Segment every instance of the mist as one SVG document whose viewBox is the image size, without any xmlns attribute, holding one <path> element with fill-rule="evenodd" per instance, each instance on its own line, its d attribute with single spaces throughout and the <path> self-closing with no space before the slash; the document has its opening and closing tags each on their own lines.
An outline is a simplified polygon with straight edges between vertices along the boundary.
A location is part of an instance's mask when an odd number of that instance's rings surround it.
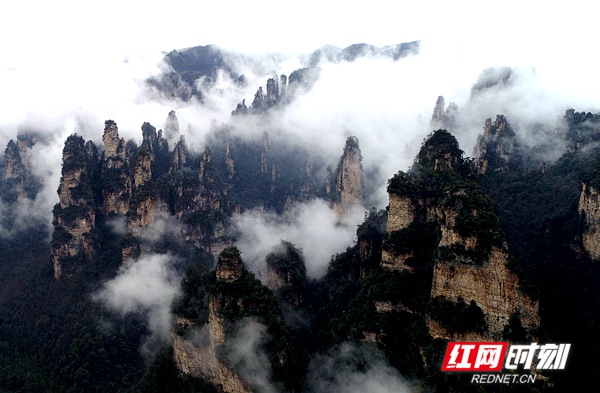
<svg viewBox="0 0 600 393">
<path fill-rule="evenodd" d="M 407 393 L 413 391 L 411 384 L 394 369 L 387 362 L 384 354 L 374 346 L 364 343 L 360 344 L 344 343 L 331 349 L 327 353 L 314 355 L 309 364 L 307 379 L 310 393 L 361 393 L 365 392 L 380 393 Z"/>
<path fill-rule="evenodd" d="M 145 340 L 141 349 L 142 353 L 149 354 L 159 345 L 169 341 L 172 321 L 171 304 L 180 293 L 180 286 L 181 276 L 174 267 L 175 258 L 168 254 L 147 254 L 135 260 L 130 260 L 120 268 L 116 277 L 104 283 L 102 289 L 92 296 L 93 300 L 101 303 L 111 310 L 119 315 L 134 313 L 145 317 L 150 334 Z"/>
<path fill-rule="evenodd" d="M 236 245 L 242 253 L 243 260 L 250 270 L 260 278 L 265 278 L 262 273 L 266 270 L 265 257 L 283 240 L 290 242 L 302 249 L 305 261 L 308 276 L 317 279 L 324 276 L 331 258 L 334 254 L 343 252 L 355 242 L 356 227 L 364 220 L 364 210 L 359 208 L 352 212 L 343 223 L 338 223 L 338 217 L 326 201 L 316 199 L 307 203 L 297 204 L 290 210 L 279 216 L 274 213 L 260 210 L 252 210 L 232 218 L 233 224 L 239 234 Z"/>
<path fill-rule="evenodd" d="M 246 317 L 235 324 L 232 337 L 227 339 L 224 350 L 224 354 L 227 364 L 233 367 L 233 368 L 244 381 L 248 382 L 253 389 L 261 393 L 275 393 L 284 391 L 272 381 L 271 368 L 267 354 L 264 350 L 264 346 L 268 340 L 267 327 L 259 322 L 252 318 Z"/>
<path fill-rule="evenodd" d="M 386 182 L 395 172 L 409 168 L 423 139 L 430 131 L 429 122 L 436 99 L 441 95 L 459 106 L 456 134 L 463 150 L 469 156 L 486 119 L 503 113 L 519 136 L 532 146 L 547 141 L 548 136 L 560 133 L 560 118 L 566 109 L 598 111 L 594 88 L 598 79 L 591 52 L 585 45 L 585 34 L 573 40 L 572 31 L 559 34 L 541 25 L 547 40 L 533 43 L 519 35 L 516 25 L 509 33 L 486 29 L 486 8 L 473 7 L 474 15 L 463 22 L 476 34 L 450 27 L 445 17 L 437 21 L 438 30 L 415 23 L 406 26 L 402 37 L 387 31 L 388 35 L 356 37 L 341 23 L 338 37 L 303 35 L 302 43 L 292 40 L 282 28 L 281 37 L 274 37 L 264 25 L 254 23 L 245 34 L 234 36 L 245 43 L 236 46 L 230 36 L 222 34 L 228 23 L 213 27 L 214 41 L 202 42 L 185 33 L 176 40 L 168 41 L 168 30 L 141 29 L 149 40 L 134 45 L 131 36 L 99 22 L 134 24 L 148 15 L 173 29 L 172 21 L 157 16 L 153 7 L 142 10 L 120 7 L 114 13 L 96 5 L 89 17 L 68 21 L 85 31 L 88 25 L 96 30 L 85 45 L 73 46 L 67 21 L 55 24 L 61 29 L 53 30 L 63 40 L 37 36 L 45 45 L 33 45 L 33 37 L 24 34 L 24 43 L 7 42 L 6 55 L 0 63 L 1 94 L 0 142 L 3 146 L 21 130 L 35 127 L 45 133 L 50 141 L 43 149 L 44 165 L 32 164 L 32 169 L 44 182 L 43 198 L 36 202 L 35 210 L 48 210 L 57 200 L 60 154 L 66 135 L 76 132 L 100 146 L 104 121 L 111 118 L 118 123 L 120 136 L 141 142 L 140 126 L 146 121 L 161 129 L 169 111 L 176 110 L 181 130 L 192 150 L 201 152 L 205 145 L 204 138 L 213 125 L 231 122 L 231 110 L 244 99 L 250 103 L 256 90 L 270 78 L 306 66 L 310 52 L 328 44 L 343 46 L 362 41 L 381 46 L 420 39 L 419 53 L 395 61 L 382 57 L 364 57 L 353 62 L 319 63 L 319 79 L 311 89 L 301 94 L 290 104 L 264 118 L 235 119 L 235 123 L 250 134 L 254 131 L 275 130 L 335 162 L 348 135 L 358 136 L 368 182 L 372 191 L 367 194 L 367 205 L 382 208 L 387 205 Z M 226 49 L 225 57 L 235 72 L 245 76 L 247 83 L 241 86 L 223 72 L 210 87 L 205 88 L 203 102 L 161 98 L 145 84 L 147 78 L 170 70 L 162 58 L 167 51 L 210 43 Z M 490 87 L 474 97 L 470 91 L 485 70 L 508 66 L 513 71 L 508 84 Z M 494 10 L 494 17 L 525 22 L 534 9 L 519 7 L 519 12 L 512 12 L 507 10 Z M 416 20 L 423 17 L 424 8 L 412 6 L 403 10 Z M 569 10 L 548 9 L 548 18 L 560 18 Z M 371 34 L 386 28 L 386 16 L 378 13 L 379 22 Z M 366 9 L 352 15 L 366 24 L 365 15 L 374 10 Z M 256 34 L 269 39 L 263 41 L 250 39 Z M 23 26 L 13 26 L 14 31 L 23 31 Z M 46 212 L 45 222 L 50 223 L 50 215 Z M 36 18 L 43 27 L 45 19 Z"/>
<path fill-rule="evenodd" d="M 12 59 L 0 69 L 0 81 L 6 82 L 0 97 L 4 110 L 0 123 L 0 143 L 5 144 L 18 133 L 31 129 L 40 130 L 45 139 L 30 150 L 30 169 L 43 187 L 34 200 L 23 201 L 19 207 L 0 203 L 0 213 L 5 223 L 10 211 L 14 216 L 14 225 L 2 225 L 0 236 L 10 236 L 12 231 L 34 225 L 52 226 L 52 206 L 59 200 L 56 191 L 59 182 L 62 146 L 68 134 L 77 133 L 100 147 L 104 121 L 111 118 L 118 123 L 121 136 L 141 143 L 141 124 L 146 121 L 161 129 L 170 110 L 176 110 L 181 130 L 192 152 L 200 153 L 207 144 L 205 137 L 216 124 L 233 124 L 239 136 L 253 138 L 268 130 L 271 138 L 284 138 L 287 144 L 298 144 L 334 167 L 342 153 L 347 136 L 358 136 L 365 170 L 365 208 L 385 208 L 388 203 L 386 183 L 398 170 L 408 170 L 430 128 L 430 120 L 437 97 L 441 95 L 458 106 L 456 136 L 466 155 L 470 156 L 486 119 L 504 114 L 521 140 L 530 147 L 543 146 L 541 158 L 549 164 L 565 151 L 560 138 L 564 129 L 561 119 L 566 109 L 597 111 L 597 102 L 591 99 L 590 85 L 598 78 L 585 61 L 580 73 L 553 63 L 548 57 L 523 56 L 518 46 L 498 52 L 481 42 L 449 42 L 425 35 L 416 54 L 394 61 L 390 58 L 365 56 L 353 62 L 320 62 L 317 80 L 309 90 L 299 92 L 291 102 L 264 116 L 231 116 L 231 112 L 244 98 L 249 105 L 258 87 L 265 86 L 268 78 L 306 66 L 307 56 L 296 53 L 274 54 L 270 52 L 248 55 L 239 50 L 231 50 L 225 55 L 235 71 L 244 74 L 247 82 L 241 85 L 222 72 L 204 92 L 203 102 L 163 98 L 145 84 L 146 78 L 170 70 L 162 60 L 164 53 L 153 48 L 140 48 L 129 52 L 123 48 L 101 56 L 90 48 L 76 56 L 67 50 L 60 62 L 50 63 L 43 73 L 39 72 L 33 55 Z M 305 251 L 310 277 L 322 277 L 330 256 L 352 244 L 354 233 L 352 226 L 335 226 L 324 204 L 299 205 L 283 219 L 264 212 L 247 212 L 235 222 L 242 235 L 239 245 L 250 265 L 259 269 L 260 262 L 282 234 Z M 507 69 L 509 75 L 503 83 L 483 83 Z M 254 224 L 264 232 L 264 239 L 253 239 L 245 232 L 253 230 Z M 312 235 L 305 222 L 319 223 L 320 238 Z M 579 43 L 563 54 L 574 56 Z M 22 86 L 33 86 L 34 90 L 24 90 Z M 287 220 L 300 227 L 281 223 Z M 578 58 L 586 59 L 583 51 Z"/>
</svg>

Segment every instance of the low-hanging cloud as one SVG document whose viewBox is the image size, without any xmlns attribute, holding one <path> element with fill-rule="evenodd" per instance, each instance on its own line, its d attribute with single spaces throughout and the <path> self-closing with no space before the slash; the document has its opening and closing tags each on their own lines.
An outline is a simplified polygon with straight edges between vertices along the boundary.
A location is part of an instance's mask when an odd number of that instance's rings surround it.
<svg viewBox="0 0 600 393">
<path fill-rule="evenodd" d="M 52 209 L 58 201 L 57 189 L 60 181 L 61 172 L 62 151 L 66 137 L 74 132 L 75 121 L 71 119 L 65 123 L 65 127 L 54 129 L 47 134 L 43 134 L 33 146 L 20 152 L 21 158 L 27 165 L 29 172 L 28 177 L 32 177 L 29 181 L 38 185 L 39 189 L 33 197 L 26 197 L 17 202 L 9 202 L 0 200 L 0 216 L 2 220 L 0 224 L 0 236 L 7 237 L 31 227 L 44 227 L 51 230 L 52 214 Z M 16 140 L 16 135 L 10 137 Z"/>
<path fill-rule="evenodd" d="M 295 205 L 292 209 L 279 216 L 274 213 L 260 210 L 251 210 L 233 218 L 233 224 L 240 235 L 236 243 L 247 266 L 260 277 L 263 270 L 265 258 L 281 240 L 289 241 L 303 250 L 308 275 L 313 278 L 321 278 L 326 272 L 331 256 L 341 252 L 354 243 L 356 227 L 364 217 L 364 211 L 360 208 L 350 214 L 345 224 L 338 222 L 338 218 L 332 208 L 324 200 L 316 199 L 309 202 Z"/>
<path fill-rule="evenodd" d="M 282 390 L 272 381 L 272 372 L 270 363 L 264 347 L 269 337 L 267 331 L 267 327 L 259 322 L 252 318 L 245 318 L 236 323 L 233 334 L 225 343 L 225 355 L 226 361 L 244 381 L 248 382 L 253 389 L 261 393 L 276 393 Z"/>
<path fill-rule="evenodd" d="M 116 277 L 104 283 L 102 289 L 92 296 L 94 300 L 100 302 L 113 311 L 122 315 L 133 313 L 145 316 L 151 334 L 146 340 L 142 348 L 142 352 L 150 352 L 158 344 L 169 340 L 172 320 L 171 305 L 174 300 L 180 293 L 180 286 L 181 276 L 174 267 L 174 257 L 168 254 L 148 254 L 136 260 L 130 261 L 120 269 Z"/>
<path fill-rule="evenodd" d="M 307 379 L 309 392 L 314 393 L 408 393 L 414 390 L 410 384 L 400 375 L 398 371 L 388 364 L 383 353 L 372 345 L 351 343 L 344 343 L 332 349 L 325 354 L 319 354 L 314 357 L 309 364 Z"/>
</svg>

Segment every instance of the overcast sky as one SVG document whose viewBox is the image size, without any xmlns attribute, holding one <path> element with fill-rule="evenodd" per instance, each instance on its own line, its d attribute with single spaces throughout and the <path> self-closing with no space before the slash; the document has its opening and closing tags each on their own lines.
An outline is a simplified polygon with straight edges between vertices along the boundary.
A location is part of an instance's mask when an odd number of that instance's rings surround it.
<svg viewBox="0 0 600 393">
<path fill-rule="evenodd" d="M 263 0 L 243 1 L 190 1 L 174 0 L 159 2 L 113 0 L 90 2 L 62 0 L 48 1 L 25 1 L 2 4 L 3 21 L 0 25 L 0 102 L 5 110 L 4 120 L 23 111 L 25 106 L 38 107 L 45 106 L 57 113 L 63 106 L 72 106 L 76 95 L 82 95 L 81 106 L 85 105 L 86 93 L 95 88 L 113 89 L 126 83 L 118 78 L 129 79 L 154 72 L 161 52 L 198 45 L 214 44 L 237 51 L 258 54 L 268 52 L 309 52 L 328 43 L 341 47 L 362 42 L 380 46 L 418 40 L 437 54 L 440 63 L 449 62 L 475 69 L 497 65 L 533 67 L 559 90 L 587 100 L 597 95 L 598 73 L 596 4 L 588 1 L 552 2 L 512 1 L 392 1 L 372 0 L 359 6 L 340 1 L 314 1 L 295 2 Z M 134 100 L 135 97 L 115 96 L 114 107 L 120 106 L 119 100 Z M 37 91 L 40 99 L 32 98 L 32 91 Z"/>
<path fill-rule="evenodd" d="M 51 2 L 26 0 L 2 6 L 4 19 L 1 27 L 3 52 L 10 49 L 14 56 L 23 50 L 35 48 L 50 54 L 56 51 L 80 51 L 84 45 L 119 53 L 152 49 L 167 50 L 210 43 L 250 52 L 311 50 L 324 44 L 344 46 L 361 41 L 379 45 L 422 39 L 461 40 L 465 45 L 475 43 L 493 48 L 502 44 L 516 45 L 519 56 L 539 55 L 553 47 L 562 51 L 570 44 L 593 44 L 596 22 L 594 16 L 597 7 L 588 1 L 548 2 L 542 5 L 538 2 L 507 0 L 501 2 L 479 1 L 392 1 L 374 0 L 357 5 L 341 1 L 314 1 L 294 2 L 269 0 L 208 2 L 173 0 L 160 2 L 152 1 L 118 1 L 112 0 L 92 2 L 57 0 Z"/>
</svg>

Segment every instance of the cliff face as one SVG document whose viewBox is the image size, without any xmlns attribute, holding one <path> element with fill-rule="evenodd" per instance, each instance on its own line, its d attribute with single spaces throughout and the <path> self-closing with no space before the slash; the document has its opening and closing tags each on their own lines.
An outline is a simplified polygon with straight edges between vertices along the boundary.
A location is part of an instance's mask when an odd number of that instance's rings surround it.
<svg viewBox="0 0 600 393">
<path fill-rule="evenodd" d="M 252 392 L 247 384 L 236 375 L 231 368 L 218 361 L 214 349 L 209 346 L 200 348 L 193 343 L 176 334 L 173 334 L 173 341 L 174 361 L 181 372 L 211 381 L 215 385 L 220 386 L 223 391 L 229 393 L 247 393 Z"/>
<path fill-rule="evenodd" d="M 297 249 L 294 245 L 288 242 L 283 241 L 273 249 L 273 250 L 265 259 L 267 266 L 267 286 L 287 302 L 296 306 L 301 305 L 304 301 L 307 279 L 304 258 L 301 250 Z"/>
<path fill-rule="evenodd" d="M 11 139 L 8 143 L 4 153 L 4 173 L 0 181 L 3 185 L 1 198 L 2 196 L 5 201 L 21 203 L 25 198 L 34 199 L 37 193 L 39 186 L 38 181 L 31 172 L 29 164 L 29 158 L 31 153 L 31 149 L 37 142 L 39 138 L 36 134 L 20 134 L 15 141 Z"/>
<path fill-rule="evenodd" d="M 266 132 L 260 141 L 232 137 L 229 129 L 214 128 L 214 137 L 207 137 L 207 146 L 199 156 L 189 151 L 183 137 L 169 152 L 167 139 L 149 123 L 142 124 L 142 142 L 139 146 L 132 141 L 126 142 L 119 134 L 117 123 L 108 119 L 104 126 L 103 140 L 104 148 L 99 157 L 93 142 L 86 143 L 77 154 L 87 157 L 85 164 L 63 174 L 60 209 L 71 211 L 86 208 L 86 225 L 77 230 L 73 223 L 65 224 L 60 214 L 56 216 L 56 236 L 60 238 L 64 228 L 79 236 L 96 229 L 103 230 L 105 222 L 124 217 L 126 225 L 120 239 L 122 260 L 137 256 L 152 246 L 143 244 L 145 229 L 157 221 L 159 215 L 172 216 L 181 222 L 181 236 L 186 245 L 216 256 L 233 242 L 235 234 L 229 230 L 229 220 L 232 214 L 259 207 L 280 212 L 298 201 L 308 200 L 316 196 L 329 197 L 341 221 L 354 206 L 362 206 L 363 190 L 361 156 L 357 138 L 348 138 L 337 172 L 331 174 L 329 195 L 323 195 L 323 190 L 316 186 L 322 179 L 316 178 L 324 163 L 305 150 L 280 139 L 271 142 Z M 20 167 L 16 148 L 12 145 L 7 156 L 9 174 L 17 176 Z M 70 200 L 67 189 L 76 188 L 81 177 L 87 194 L 85 202 Z M 68 251 L 63 240 L 55 248 L 65 255 L 80 255 L 74 244 Z M 178 128 L 175 115 L 170 113 L 166 123 L 171 138 Z M 270 99 L 282 94 L 282 89 L 270 81 L 268 91 Z M 365 243 L 363 249 L 367 259 L 371 259 L 376 250 L 369 252 Z M 65 158 L 68 168 L 71 155 L 66 154 Z"/>
<path fill-rule="evenodd" d="M 478 138 L 474 150 L 474 156 L 476 160 L 478 171 L 483 174 L 488 170 L 499 171 L 508 171 L 517 167 L 522 159 L 516 139 L 516 135 L 509 124 L 505 116 L 501 115 L 497 115 L 496 120 L 492 123 L 491 119 L 486 119 L 483 132 Z"/>
<path fill-rule="evenodd" d="M 436 130 L 437 129 L 445 129 L 451 132 L 456 128 L 456 120 L 455 118 L 458 111 L 458 106 L 452 102 L 446 107 L 445 100 L 443 96 L 439 96 L 436 102 L 430 123 L 430 129 Z"/>
<path fill-rule="evenodd" d="M 169 170 L 169 172 L 175 172 L 183 169 L 187 165 L 188 157 L 189 157 L 187 145 L 185 140 L 185 136 L 182 135 L 179 140 L 176 144 L 171 155 L 171 160 Z"/>
<path fill-rule="evenodd" d="M 28 173 L 27 169 L 21 157 L 17 144 L 12 140 L 10 140 L 4 152 L 4 164 L 5 166 L 4 181 L 10 185 L 9 187 L 14 194 L 17 202 L 21 202 L 26 196 L 24 188 Z"/>
<path fill-rule="evenodd" d="M 216 257 L 222 251 L 232 243 L 226 233 L 225 218 L 230 209 L 227 193 L 227 186 L 223 184 L 214 165 L 210 149 L 206 148 L 201 157 L 197 177 L 192 179 L 177 178 L 177 196 L 175 206 L 175 215 L 181 218 L 183 225 L 183 238 L 195 246 Z"/>
<path fill-rule="evenodd" d="M 180 127 L 179 122 L 175 111 L 171 110 L 169 113 L 165 124 L 164 133 L 165 138 L 169 141 L 174 141 L 179 137 L 180 133 Z"/>
<path fill-rule="evenodd" d="M 5 179 L 16 178 L 24 178 L 26 175 L 26 168 L 21 157 L 17 144 L 12 140 L 10 140 L 6 148 L 4 153 L 5 169 Z"/>
<path fill-rule="evenodd" d="M 82 264 L 92 262 L 95 251 L 95 242 L 93 234 L 96 216 L 92 185 L 92 169 L 97 157 L 88 155 L 94 153 L 96 149 L 90 148 L 86 149 L 83 139 L 79 136 L 73 135 L 67 139 L 63 152 L 63 162 L 62 175 L 58 191 L 59 197 L 59 202 L 54 208 L 54 229 L 52 241 L 52 257 L 55 278 L 68 277 L 76 273 L 82 269 Z"/>
<path fill-rule="evenodd" d="M 347 215 L 352 208 L 363 205 L 363 179 L 362 158 L 357 138 L 353 137 L 349 137 L 346 142 L 343 154 L 340 160 L 337 172 L 335 190 L 338 196 L 334 202 L 333 206 L 334 210 L 340 219 Z"/>
<path fill-rule="evenodd" d="M 597 189 L 582 182 L 582 190 L 580 196 L 578 208 L 584 224 L 584 230 L 582 234 L 582 239 L 584 248 L 589 254 L 592 259 L 596 260 L 600 260 L 600 195 Z"/>
<path fill-rule="evenodd" d="M 125 140 L 119 137 L 117 124 L 111 120 L 106 120 L 103 137 L 104 149 L 104 154 L 102 162 L 102 184 L 103 210 L 107 213 L 125 214 L 129 207 L 129 201 L 132 191 L 132 183 L 129 171 L 129 166 L 131 159 L 131 155 L 126 147 Z"/>
<path fill-rule="evenodd" d="M 471 167 L 463 159 L 455 139 L 448 132 L 440 130 L 433 133 L 423 146 L 415 164 L 414 172 L 407 174 L 400 172 L 391 180 L 388 189 L 390 200 L 386 238 L 384 244 L 381 265 L 386 270 L 427 271 L 431 265 L 432 273 L 430 301 L 443 301 L 471 303 L 483 313 L 486 328 L 477 333 L 480 337 L 499 338 L 511 317 L 518 316 L 523 327 L 529 331 L 540 325 L 538 303 L 519 289 L 519 277 L 509 269 L 509 254 L 491 201 L 473 179 Z M 457 338 L 436 321 L 436 315 L 432 314 L 427 320 L 432 336 L 450 339 Z"/>
<path fill-rule="evenodd" d="M 410 199 L 410 198 L 390 193 L 389 196 L 389 202 L 387 226 L 386 233 L 390 234 L 407 228 L 416 218 L 416 207 Z M 386 269 L 391 270 L 411 270 L 411 268 L 403 263 L 412 255 L 412 252 L 394 253 L 389 249 L 382 249 L 381 266 Z"/>
<path fill-rule="evenodd" d="M 485 261 L 482 265 L 465 264 L 454 256 L 447 259 L 440 259 L 434 266 L 432 290 L 431 294 L 432 298 L 439 297 L 455 301 L 462 299 L 469 303 L 472 299 L 480 307 L 484 314 L 488 330 L 488 337 L 500 337 L 511 316 L 518 315 L 524 328 L 529 331 L 539 326 L 539 303 L 520 292 L 518 276 L 507 268 L 509 255 L 505 249 L 493 248 Z M 447 337 L 447 333 L 442 335 L 439 330 L 437 333 L 442 337 Z"/>
<path fill-rule="evenodd" d="M 266 85 L 266 93 L 262 86 L 258 89 L 254 96 L 251 106 L 247 107 L 245 103 L 245 99 L 237 105 L 236 109 L 232 111 L 232 115 L 257 114 L 264 113 L 270 109 L 275 107 L 288 98 L 286 93 L 288 80 L 287 75 L 281 75 L 279 79 L 275 78 L 268 78 Z"/>
<path fill-rule="evenodd" d="M 206 320 L 181 315 L 177 318 L 173 335 L 174 360 L 177 367 L 181 372 L 205 379 L 227 392 L 236 393 L 261 391 L 254 386 L 253 375 L 241 375 L 234 365 L 230 365 L 228 354 L 238 349 L 231 346 L 230 341 L 235 334 L 236 327 L 244 323 L 243 317 L 254 317 L 267 326 L 280 326 L 282 318 L 276 301 L 272 293 L 258 282 L 244 267 L 239 251 L 234 248 L 229 248 L 220 253 L 215 272 L 196 289 L 184 279 L 184 287 L 190 286 L 190 290 L 195 293 L 191 296 L 197 296 L 198 289 L 206 291 L 204 307 Z M 278 337 L 270 337 L 266 348 L 274 346 L 277 354 L 276 361 L 271 363 L 275 373 L 287 364 L 286 355 L 289 348 L 281 346 L 274 341 Z"/>
<path fill-rule="evenodd" d="M 226 336 L 225 317 L 221 314 L 224 309 L 230 308 L 236 304 L 236 299 L 231 296 L 227 296 L 215 291 L 209 296 L 208 303 L 209 310 L 207 323 L 203 327 L 197 326 L 195 321 L 180 319 L 176 321 L 180 329 L 200 328 L 203 336 L 202 340 L 189 340 L 177 333 L 173 333 L 174 360 L 177 367 L 184 373 L 203 378 L 220 387 L 227 393 L 242 393 L 251 392 L 249 384 L 241 380 L 231 367 L 225 364 L 217 355 L 218 347 L 224 344 Z M 237 252 L 230 250 L 220 256 L 215 272 L 217 285 L 221 282 L 231 284 L 235 284 L 241 277 L 244 272 L 243 262 Z"/>
</svg>

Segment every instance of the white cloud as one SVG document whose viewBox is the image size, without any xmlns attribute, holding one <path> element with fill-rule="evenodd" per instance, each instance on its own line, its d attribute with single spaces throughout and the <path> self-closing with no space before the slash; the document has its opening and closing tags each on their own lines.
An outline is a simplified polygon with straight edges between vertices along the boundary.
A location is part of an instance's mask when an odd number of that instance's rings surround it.
<svg viewBox="0 0 600 393">
<path fill-rule="evenodd" d="M 94 295 L 93 299 L 102 303 L 112 310 L 123 315 L 131 313 L 145 315 L 151 334 L 146 341 L 142 350 L 150 351 L 155 343 L 170 339 L 170 332 L 172 319 L 171 306 L 173 301 L 180 293 L 180 287 L 181 275 L 173 268 L 174 258 L 169 254 L 151 254 L 144 256 L 137 260 L 130 261 L 120 269 L 116 277 L 104 283 L 102 289 Z"/>
<path fill-rule="evenodd" d="M 272 381 L 271 368 L 268 357 L 264 350 L 264 346 L 268 339 L 267 327 L 254 319 L 250 318 L 245 318 L 235 323 L 233 334 L 226 342 L 225 356 L 228 364 L 232 366 L 242 379 L 250 384 L 255 391 L 263 393 L 275 393 L 280 391 Z"/>
<path fill-rule="evenodd" d="M 240 215 L 233 218 L 233 223 L 241 235 L 236 243 L 247 266 L 260 277 L 265 267 L 264 262 L 265 257 L 283 240 L 293 243 L 303 251 L 308 275 L 313 278 L 321 278 L 326 272 L 331 256 L 344 251 L 347 247 L 352 246 L 355 238 L 356 227 L 364 217 L 364 211 L 359 209 L 351 214 L 346 224 L 338 224 L 338 219 L 335 213 L 325 201 L 318 199 L 305 203 L 296 205 L 282 216 L 258 210 L 253 210 Z"/>
</svg>

